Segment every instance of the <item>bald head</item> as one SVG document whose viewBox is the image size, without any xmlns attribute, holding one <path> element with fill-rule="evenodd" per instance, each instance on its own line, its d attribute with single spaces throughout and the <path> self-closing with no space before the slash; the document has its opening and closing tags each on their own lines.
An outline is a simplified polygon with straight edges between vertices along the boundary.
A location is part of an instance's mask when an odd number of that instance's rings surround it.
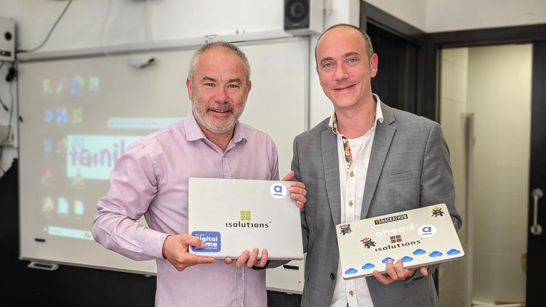
<svg viewBox="0 0 546 307">
<path fill-rule="evenodd" d="M 374 53 L 372 44 L 369 36 L 360 29 L 352 25 L 348 24 L 337 24 L 332 26 L 322 33 L 317 42 L 315 49 L 315 53 L 316 65 L 318 66 L 317 50 L 322 38 L 329 32 L 335 29 L 338 29 L 335 31 L 341 31 L 345 32 L 345 31 L 358 33 L 362 38 L 366 47 L 366 53 L 369 61 Z"/>
</svg>

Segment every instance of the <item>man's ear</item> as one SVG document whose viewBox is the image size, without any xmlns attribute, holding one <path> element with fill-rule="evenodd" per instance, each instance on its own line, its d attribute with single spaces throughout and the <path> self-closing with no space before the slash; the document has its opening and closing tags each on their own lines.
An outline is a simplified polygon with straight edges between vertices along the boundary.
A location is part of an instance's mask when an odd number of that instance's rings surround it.
<svg viewBox="0 0 546 307">
<path fill-rule="evenodd" d="M 247 86 L 247 90 L 246 95 L 248 95 L 252 87 L 252 83 L 253 82 L 249 81 Z"/>
<path fill-rule="evenodd" d="M 188 77 L 186 81 L 186 84 L 188 92 L 188 96 L 191 101 L 192 99 L 192 94 L 191 85 L 191 81 L 189 77 Z"/>
<path fill-rule="evenodd" d="M 370 61 L 370 72 L 371 78 L 373 78 L 377 75 L 378 69 L 378 57 L 376 53 L 374 53 L 371 58 Z"/>
</svg>

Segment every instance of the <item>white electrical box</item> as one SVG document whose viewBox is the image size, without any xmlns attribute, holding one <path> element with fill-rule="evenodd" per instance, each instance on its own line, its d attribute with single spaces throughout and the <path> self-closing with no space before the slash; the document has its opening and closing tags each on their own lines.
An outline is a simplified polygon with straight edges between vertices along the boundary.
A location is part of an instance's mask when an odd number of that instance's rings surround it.
<svg viewBox="0 0 546 307">
<path fill-rule="evenodd" d="M 15 21 L 11 19 L 0 18 L 0 61 L 8 61 L 12 62 L 15 61 Z"/>
</svg>

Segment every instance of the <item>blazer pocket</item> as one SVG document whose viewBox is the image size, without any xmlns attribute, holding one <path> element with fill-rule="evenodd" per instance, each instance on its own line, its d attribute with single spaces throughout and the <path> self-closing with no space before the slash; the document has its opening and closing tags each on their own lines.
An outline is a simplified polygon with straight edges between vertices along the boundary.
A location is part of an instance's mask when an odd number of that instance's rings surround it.
<svg viewBox="0 0 546 307">
<path fill-rule="evenodd" d="M 395 173 L 393 172 L 384 174 L 380 177 L 380 181 L 382 181 L 386 183 L 390 183 L 400 181 L 409 180 L 413 179 L 413 172 L 409 171 L 411 172 Z"/>
</svg>

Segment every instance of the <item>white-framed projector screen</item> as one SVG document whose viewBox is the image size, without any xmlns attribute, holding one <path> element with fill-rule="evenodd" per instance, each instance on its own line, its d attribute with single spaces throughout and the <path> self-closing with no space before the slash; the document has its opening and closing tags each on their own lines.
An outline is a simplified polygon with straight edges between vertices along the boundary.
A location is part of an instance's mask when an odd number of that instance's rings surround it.
<svg viewBox="0 0 546 307">
<path fill-rule="evenodd" d="M 19 124 L 20 164 L 19 168 L 20 208 L 20 259 L 81 266 L 154 275 L 156 271 L 155 261 L 134 261 L 107 250 L 92 239 L 91 227 L 98 199 L 106 194 L 109 188 L 109 174 L 121 152 L 135 140 L 185 117 L 191 108 L 185 84 L 191 56 L 198 46 L 170 50 L 80 58 L 71 57 L 23 62 L 19 64 L 19 113 L 23 120 Z M 292 141 L 296 135 L 306 130 L 308 121 L 309 38 L 284 38 L 274 40 L 238 44 L 248 57 L 252 70 L 251 78 L 253 85 L 241 121 L 269 134 L 275 142 L 279 153 L 279 168 L 281 177 L 289 171 L 292 157 Z M 127 59 L 140 55 L 153 56 L 155 63 L 142 69 L 131 67 Z"/>
</svg>

